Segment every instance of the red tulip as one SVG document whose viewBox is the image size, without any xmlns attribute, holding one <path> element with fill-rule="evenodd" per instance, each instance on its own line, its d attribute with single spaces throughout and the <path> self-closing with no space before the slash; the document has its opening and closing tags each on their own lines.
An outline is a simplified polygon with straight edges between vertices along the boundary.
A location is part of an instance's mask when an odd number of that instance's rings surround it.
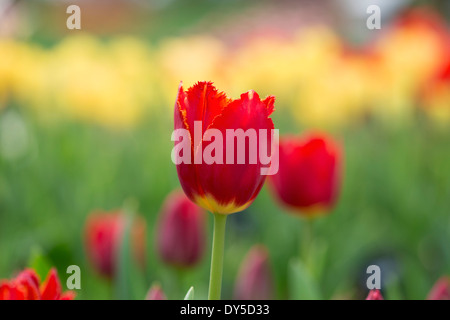
<svg viewBox="0 0 450 320">
<path fill-rule="evenodd" d="M 450 49 L 449 47 L 449 52 L 446 59 L 443 61 L 442 66 L 437 72 L 435 76 L 435 80 L 438 81 L 449 84 L 450 82 Z M 449 34 L 448 41 L 450 44 L 450 36 Z"/>
<path fill-rule="evenodd" d="M 435 284 L 431 290 L 427 298 L 429 300 L 450 300 L 450 277 L 441 277 Z"/>
<path fill-rule="evenodd" d="M 71 291 L 62 292 L 62 287 L 59 280 L 56 269 L 52 268 L 49 272 L 45 281 L 41 285 L 39 277 L 33 269 L 27 269 L 23 271 L 15 278 L 11 280 L 2 280 L 0 283 L 0 300 L 73 300 L 75 297 L 75 293 Z"/>
<path fill-rule="evenodd" d="M 149 290 L 146 296 L 146 300 L 167 300 L 167 299 L 164 293 L 159 285 L 155 284 Z"/>
<path fill-rule="evenodd" d="M 269 264 L 269 260 L 268 253 L 265 247 L 260 245 L 256 245 L 248 253 L 243 262 L 240 269 L 236 283 L 234 293 L 234 299 L 241 300 L 266 300 L 273 299 L 274 295 L 273 282 L 272 276 Z"/>
<path fill-rule="evenodd" d="M 426 42 L 422 49 L 411 47 L 412 55 L 416 51 L 427 52 L 428 63 L 425 63 L 426 68 L 425 78 L 432 76 L 444 68 L 450 53 L 449 30 L 444 17 L 439 13 L 428 8 L 421 7 L 409 9 L 396 17 L 393 24 L 393 28 L 389 33 L 402 37 L 397 42 L 405 41 L 414 36 L 414 40 L 421 43 Z M 419 63 L 424 64 L 423 60 Z"/>
<path fill-rule="evenodd" d="M 450 47 L 446 58 L 441 60 L 442 61 L 442 65 L 423 87 L 420 93 L 421 102 L 425 107 L 428 111 L 435 111 L 436 115 L 440 116 L 444 115 L 446 110 L 449 110 L 448 105 L 449 105 L 448 100 L 450 96 Z M 448 41 L 450 44 L 450 35 Z"/>
<path fill-rule="evenodd" d="M 180 191 L 175 191 L 168 196 L 164 204 L 161 212 L 157 230 L 157 247 L 159 254 L 164 262 L 179 267 L 189 267 L 198 263 L 202 256 L 205 248 L 205 230 L 204 213 L 202 209 L 192 202 Z"/>
<path fill-rule="evenodd" d="M 445 20 L 440 14 L 433 10 L 430 10 L 426 8 L 415 8 L 407 10 L 398 16 L 395 20 L 393 24 L 394 28 L 399 28 L 415 30 L 417 32 L 421 31 L 430 33 L 439 40 L 444 54 L 448 48 L 448 28 Z"/>
<path fill-rule="evenodd" d="M 120 211 L 115 212 L 95 212 L 89 215 L 85 228 L 85 239 L 86 251 L 92 264 L 100 274 L 110 277 L 114 276 L 117 256 L 126 222 L 126 215 Z M 145 222 L 141 217 L 137 217 L 134 221 L 133 225 L 133 229 L 131 233 L 132 241 L 132 248 L 134 256 L 139 264 L 144 266 L 145 258 L 145 237 L 146 233 L 145 226 Z"/>
<path fill-rule="evenodd" d="M 264 182 L 265 178 L 261 170 L 270 166 L 270 159 L 266 153 L 270 153 L 274 126 L 270 116 L 274 108 L 274 96 L 269 96 L 262 101 L 256 92 L 249 91 L 241 95 L 240 99 L 234 100 L 229 99 L 224 92 L 218 92 L 211 82 L 199 82 L 186 91 L 180 86 L 175 106 L 174 119 L 175 133 L 180 130 L 188 135 L 181 140 L 177 135 L 172 159 L 176 162 L 179 180 L 185 193 L 192 201 L 213 213 L 226 214 L 242 211 L 250 205 L 259 192 Z M 248 143 L 241 139 L 241 145 L 234 136 L 227 136 L 230 132 L 237 129 L 241 132 L 249 133 Z M 220 135 L 221 139 L 217 138 L 215 134 Z"/>
<path fill-rule="evenodd" d="M 371 289 L 366 299 L 367 300 L 384 300 L 384 299 L 381 294 L 380 290 L 376 289 L 373 289 L 372 291 Z"/>
<path fill-rule="evenodd" d="M 301 214 L 312 215 L 329 211 L 335 203 L 340 186 L 341 174 L 341 151 L 339 145 L 330 138 L 323 134 L 311 134 L 301 137 L 286 136 L 280 139 L 279 150 L 279 168 L 278 173 L 270 177 L 271 184 L 275 193 L 281 202 L 288 207 L 295 210 Z"/>
</svg>

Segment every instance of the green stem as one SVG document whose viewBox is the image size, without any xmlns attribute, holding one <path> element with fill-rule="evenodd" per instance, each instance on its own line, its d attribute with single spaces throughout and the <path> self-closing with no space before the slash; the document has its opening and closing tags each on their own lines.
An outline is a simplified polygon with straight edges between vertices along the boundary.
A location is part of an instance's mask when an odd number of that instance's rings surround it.
<svg viewBox="0 0 450 320">
<path fill-rule="evenodd" d="M 219 214 L 213 214 L 214 218 L 214 227 L 212 248 L 211 263 L 210 278 L 208 300 L 220 300 L 221 296 L 222 275 L 223 271 L 224 245 L 225 239 L 225 235 L 226 223 L 227 215 Z"/>
<path fill-rule="evenodd" d="M 310 267 L 312 250 L 313 238 L 313 223 L 311 219 L 305 219 L 302 221 L 303 225 L 303 231 L 300 238 L 301 243 L 300 246 L 301 254 L 300 256 L 305 264 L 306 267 Z"/>
<path fill-rule="evenodd" d="M 175 282 L 174 284 L 175 292 L 181 292 L 184 296 L 186 288 L 184 286 L 184 269 L 178 268 L 177 268 L 173 271 L 175 271 Z"/>
</svg>

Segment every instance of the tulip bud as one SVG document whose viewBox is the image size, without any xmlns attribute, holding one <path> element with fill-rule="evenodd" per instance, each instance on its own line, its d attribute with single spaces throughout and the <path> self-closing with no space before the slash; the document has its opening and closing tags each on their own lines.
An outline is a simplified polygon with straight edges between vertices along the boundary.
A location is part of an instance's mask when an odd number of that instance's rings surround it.
<svg viewBox="0 0 450 320">
<path fill-rule="evenodd" d="M 179 267 L 189 267 L 194 265 L 199 262 L 203 254 L 205 245 L 205 232 L 204 213 L 202 209 L 193 203 L 180 191 L 175 191 L 167 197 L 161 211 L 157 231 L 157 249 L 162 260 L 168 264 Z"/>
<path fill-rule="evenodd" d="M 161 285 L 155 284 L 149 289 L 149 290 L 146 296 L 146 300 L 167 300 L 166 296 L 165 295 L 160 286 Z"/>
<path fill-rule="evenodd" d="M 120 211 L 114 212 L 94 212 L 89 215 L 85 227 L 85 239 L 86 251 L 91 262 L 95 269 L 101 274 L 108 277 L 112 277 L 115 272 L 115 268 L 117 261 L 117 257 L 126 223 L 126 215 Z M 142 267 L 145 263 L 145 239 L 146 231 L 144 218 L 136 217 L 133 223 L 131 235 L 132 251 L 135 258 Z"/>
<path fill-rule="evenodd" d="M 11 280 L 4 280 L 0 281 L 0 300 L 73 300 L 75 297 L 75 293 L 71 291 L 62 292 L 62 287 L 59 280 L 56 269 L 52 268 L 49 272 L 45 281 L 41 285 L 39 277 L 33 269 L 27 269 L 23 271 L 15 278 Z"/>
<path fill-rule="evenodd" d="M 435 284 L 428 295 L 427 300 L 450 300 L 450 277 L 441 277 Z"/>
<path fill-rule="evenodd" d="M 216 214 L 229 214 L 243 210 L 251 204 L 261 189 L 266 177 L 260 171 L 270 166 L 270 159 L 262 161 L 258 149 L 264 146 L 266 150 L 271 150 L 271 145 L 274 126 L 270 116 L 274 109 L 274 96 L 269 96 L 262 101 L 255 91 L 249 91 L 241 95 L 240 99 L 233 100 L 228 98 L 225 93 L 218 91 L 211 82 L 199 82 L 186 91 L 180 86 L 175 105 L 174 120 L 174 133 L 181 132 L 188 136 L 180 135 L 183 139 L 175 139 L 174 157 L 180 182 L 185 194 L 195 203 L 209 211 Z M 250 132 L 248 140 L 244 135 L 240 135 L 239 143 L 236 132 Z M 233 136 L 229 136 L 230 130 Z M 208 159 L 204 159 L 205 153 Z"/>
<path fill-rule="evenodd" d="M 270 178 L 271 185 L 274 192 L 281 203 L 303 215 L 310 216 L 317 214 L 329 212 L 334 205 L 340 188 L 341 172 L 341 151 L 339 145 L 333 141 L 330 137 L 322 134 L 311 134 L 303 137 L 288 136 L 280 138 L 279 151 L 279 172 Z"/>
<path fill-rule="evenodd" d="M 371 289 L 366 299 L 367 300 L 384 300 L 384 299 L 381 294 L 380 290 L 376 289 L 373 289 L 372 291 Z"/>
<path fill-rule="evenodd" d="M 268 300 L 274 298 L 273 280 L 269 264 L 269 260 L 268 253 L 265 247 L 261 245 L 255 245 L 248 253 L 241 265 L 235 286 L 234 295 L 234 299 L 239 300 Z"/>
</svg>

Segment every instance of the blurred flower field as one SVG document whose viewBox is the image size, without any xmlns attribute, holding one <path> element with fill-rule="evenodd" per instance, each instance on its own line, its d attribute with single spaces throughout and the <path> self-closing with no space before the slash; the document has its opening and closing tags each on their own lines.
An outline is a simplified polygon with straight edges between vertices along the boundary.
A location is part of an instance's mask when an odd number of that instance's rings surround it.
<svg viewBox="0 0 450 320">
<path fill-rule="evenodd" d="M 239 47 L 227 47 L 227 44 L 206 34 L 198 34 L 181 38 L 168 38 L 153 46 L 136 37 L 117 37 L 105 41 L 86 34 L 65 37 L 61 42 L 50 48 L 11 39 L 3 39 L 0 44 L 3 55 L 0 71 L 3 107 L 7 102 L 13 101 L 26 108 L 34 109 L 43 116 L 66 116 L 115 128 L 136 126 L 145 115 L 152 116 L 152 112 L 160 112 L 164 105 L 170 106 L 173 101 L 173 90 L 181 79 L 190 86 L 200 79 L 213 79 L 216 84 L 237 96 L 241 88 L 253 88 L 260 93 L 277 95 L 278 108 L 292 115 L 299 126 L 312 127 L 339 128 L 364 121 L 368 117 L 380 118 L 389 122 L 407 122 L 418 109 L 440 125 L 448 125 L 450 117 L 447 105 L 449 74 L 449 59 L 448 26 L 436 12 L 423 9 L 409 12 L 395 21 L 379 37 L 361 47 L 348 44 L 332 30 L 323 26 L 303 28 L 287 39 L 274 35 L 254 37 Z"/>
<path fill-rule="evenodd" d="M 433 8 L 414 8 L 398 14 L 374 37 L 362 44 L 353 44 L 329 25 L 313 25 L 291 30 L 289 36 L 279 34 L 255 35 L 236 45 L 206 31 L 167 37 L 152 42 L 141 36 L 123 35 L 104 37 L 82 31 L 70 34 L 51 46 L 10 36 L 0 38 L 0 279 L 9 279 L 28 266 L 34 268 L 43 281 L 52 266 L 56 267 L 64 289 L 69 264 L 81 267 L 81 290 L 75 290 L 77 299 L 144 299 L 150 287 L 156 284 L 168 299 L 182 299 L 189 288 L 194 285 L 196 298 L 207 298 L 212 219 L 207 212 L 200 212 L 202 222 L 189 221 L 199 229 L 198 244 L 186 248 L 186 255 L 161 248 L 170 236 L 160 234 L 173 217 L 162 218 L 164 212 L 170 211 L 167 196 L 180 187 L 176 169 L 170 158 L 172 148 L 173 110 L 180 80 L 186 88 L 201 80 L 211 81 L 233 98 L 252 88 L 262 98 L 273 94 L 276 98 L 272 119 L 281 136 L 314 131 L 326 132 L 342 145 L 342 180 L 335 204 L 326 215 L 315 218 L 308 232 L 308 219 L 300 218 L 281 205 L 273 189 L 266 184 L 252 205 L 242 213 L 231 214 L 228 220 L 222 297 L 228 298 L 252 297 L 241 279 L 249 279 L 249 287 L 260 282 L 241 275 L 254 269 L 241 263 L 253 260 L 263 276 L 271 279 L 264 288 L 275 299 L 363 299 L 367 296 L 366 267 L 375 263 L 382 268 L 383 296 L 387 299 L 425 299 L 436 281 L 450 272 L 450 23 Z M 129 217 L 138 216 L 141 228 L 138 232 L 125 222 L 113 259 L 115 266 L 99 266 L 92 257 L 96 241 L 86 227 L 98 212 L 121 212 Z M 313 235 L 309 252 L 314 265 L 311 273 L 296 265 L 306 231 Z M 137 254 L 123 247 L 120 241 L 140 247 Z M 201 250 L 186 257 L 188 250 Z"/>
</svg>

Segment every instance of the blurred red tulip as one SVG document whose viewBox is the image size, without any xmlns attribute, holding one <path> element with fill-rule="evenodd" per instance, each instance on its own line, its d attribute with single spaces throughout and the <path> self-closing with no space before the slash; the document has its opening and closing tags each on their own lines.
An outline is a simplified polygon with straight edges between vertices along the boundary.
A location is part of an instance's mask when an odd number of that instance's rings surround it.
<svg viewBox="0 0 450 320">
<path fill-rule="evenodd" d="M 428 295 L 427 300 L 450 300 L 450 277 L 441 277 L 435 284 Z"/>
<path fill-rule="evenodd" d="M 302 137 L 288 136 L 280 138 L 279 153 L 279 169 L 278 173 L 270 177 L 272 188 L 279 199 L 285 205 L 304 215 L 311 215 L 328 212 L 334 205 L 340 188 L 341 172 L 341 147 L 329 137 L 323 134 L 309 134 Z"/>
<path fill-rule="evenodd" d="M 161 258 L 165 263 L 179 267 L 189 267 L 197 264 L 203 255 L 205 247 L 205 230 L 204 213 L 202 209 L 192 202 L 180 191 L 174 191 L 166 199 L 161 211 L 157 229 L 157 249 Z"/>
<path fill-rule="evenodd" d="M 448 100 L 450 96 L 450 49 L 446 58 L 442 60 L 442 65 L 423 87 L 421 93 L 420 91 L 420 96 L 424 105 L 429 108 L 436 107 L 447 108 L 449 104 Z M 450 34 L 447 41 L 450 43 Z"/>
<path fill-rule="evenodd" d="M 119 210 L 114 212 L 94 212 L 89 215 L 86 222 L 85 231 L 85 241 L 86 251 L 92 264 L 99 273 L 111 278 L 114 274 L 118 251 L 122 240 L 122 236 L 127 219 L 126 215 Z M 133 225 L 133 229 L 131 233 L 132 240 L 132 251 L 138 263 L 142 266 L 145 264 L 145 248 L 146 224 L 142 217 L 136 216 Z"/>
<path fill-rule="evenodd" d="M 437 81 L 440 81 L 445 83 L 450 84 L 450 49 L 446 59 L 443 61 L 442 68 L 439 69 L 435 77 Z M 450 44 L 450 35 L 449 33 L 448 41 Z"/>
<path fill-rule="evenodd" d="M 372 291 L 371 289 L 366 299 L 367 300 L 384 300 L 384 299 L 381 294 L 380 290 L 376 289 L 373 289 Z"/>
<path fill-rule="evenodd" d="M 149 290 L 146 296 L 146 300 L 167 300 L 166 296 L 165 295 L 160 286 L 161 285 L 154 284 L 156 285 L 152 285 L 152 286 Z"/>
<path fill-rule="evenodd" d="M 236 281 L 234 293 L 234 299 L 239 300 L 268 300 L 273 299 L 274 295 L 273 279 L 270 268 L 268 253 L 265 247 L 261 245 L 256 245 L 250 250 L 241 265 L 237 280 Z"/>
<path fill-rule="evenodd" d="M 265 141 L 269 154 L 272 140 L 272 130 L 274 126 L 270 116 L 274 109 L 274 96 L 269 96 L 262 101 L 255 91 L 249 91 L 241 95 L 240 99 L 234 100 L 229 99 L 224 92 L 218 92 L 211 82 L 199 82 L 186 91 L 180 86 L 175 106 L 174 121 L 174 128 L 187 130 L 190 138 L 190 163 L 177 163 L 178 176 L 182 187 L 187 196 L 194 202 L 213 213 L 226 214 L 242 211 L 250 205 L 259 192 L 265 180 L 265 175 L 261 175 L 261 169 L 269 167 L 271 163 L 262 163 L 259 156 L 252 164 L 249 158 L 255 156 L 254 151 L 258 156 L 262 139 L 259 135 L 255 136 L 251 145 L 256 147 L 250 153 L 250 143 L 245 143 L 245 150 L 238 148 L 238 143 L 233 143 L 231 138 L 227 140 L 226 129 L 232 130 L 241 129 L 245 132 L 249 129 L 254 129 L 256 133 L 260 133 L 259 129 L 265 129 L 267 134 Z M 204 133 L 208 129 L 214 129 L 222 134 L 223 140 L 220 149 L 215 155 L 218 160 L 210 164 L 195 160 L 202 157 L 206 148 L 210 147 L 216 139 L 205 139 Z M 245 161 L 238 164 L 237 155 L 243 151 L 245 151 Z M 234 149 L 234 153 L 227 154 L 227 145 L 230 150 Z M 180 143 L 184 140 L 175 142 L 175 147 Z M 201 130 L 197 127 L 201 120 Z M 234 162 L 230 164 L 232 157 L 234 155 Z M 178 153 L 175 157 L 181 157 Z"/>
<path fill-rule="evenodd" d="M 449 43 L 450 32 L 444 17 L 435 10 L 424 7 L 417 8 L 409 9 L 396 17 L 393 24 L 393 30 L 390 31 L 395 34 L 402 33 L 411 37 L 418 39 L 422 42 L 426 41 L 426 44 L 423 44 L 424 48 L 429 49 L 433 49 L 432 54 L 434 55 L 429 57 L 432 61 L 428 67 L 429 74 L 428 75 L 433 77 L 437 71 L 438 72 L 444 68 L 450 52 L 450 41 Z"/>
<path fill-rule="evenodd" d="M 401 14 L 397 16 L 393 24 L 394 28 L 400 28 L 413 29 L 418 31 L 425 30 L 432 33 L 441 40 L 442 45 L 444 50 L 447 49 L 449 44 L 446 42 L 448 38 L 448 28 L 444 18 L 437 11 L 423 7 L 421 8 L 417 8 L 411 9 L 409 8 Z"/>
<path fill-rule="evenodd" d="M 0 281 L 0 300 L 73 300 L 75 297 L 75 293 L 71 291 L 62 292 L 62 287 L 59 280 L 56 269 L 52 268 L 49 272 L 45 281 L 41 285 L 39 277 L 33 269 L 27 269 L 23 271 L 15 278 L 11 280 L 4 280 Z"/>
</svg>

